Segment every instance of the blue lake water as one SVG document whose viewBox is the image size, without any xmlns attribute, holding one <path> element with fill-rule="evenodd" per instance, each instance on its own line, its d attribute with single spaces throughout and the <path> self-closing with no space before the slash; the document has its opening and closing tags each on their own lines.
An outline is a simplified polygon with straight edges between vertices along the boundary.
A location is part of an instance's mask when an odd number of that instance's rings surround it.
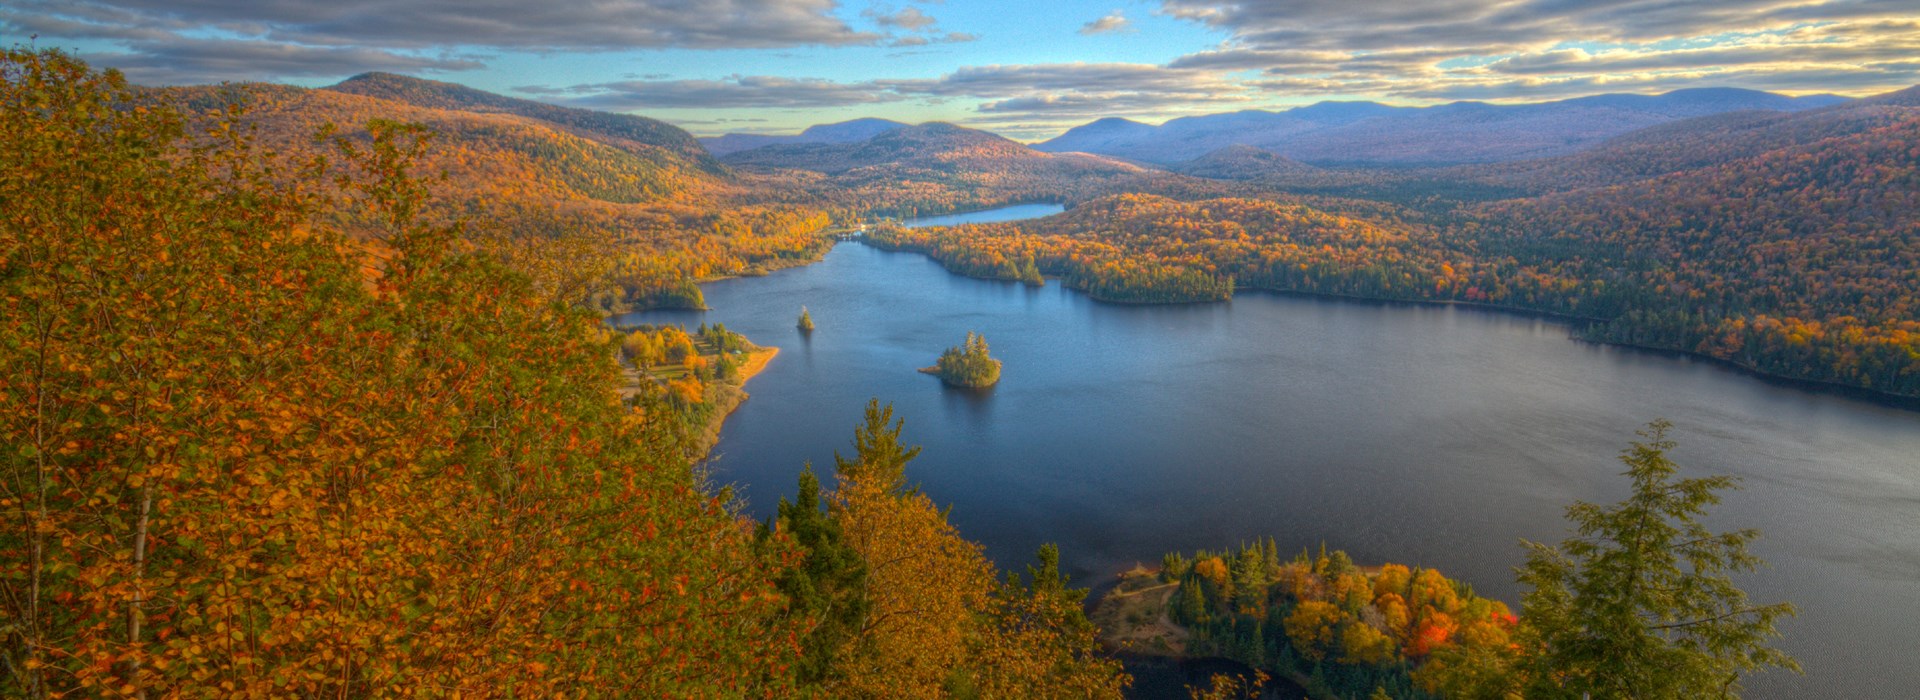
<svg viewBox="0 0 1920 700">
<path fill-rule="evenodd" d="M 894 404 L 909 441 L 926 447 L 907 473 L 1004 567 L 1018 567 L 1044 542 L 1058 542 L 1077 584 L 1091 585 L 1167 551 L 1218 548 L 1273 535 L 1287 552 L 1329 543 L 1364 563 L 1391 561 L 1439 568 L 1491 596 L 1518 602 L 1511 569 L 1524 559 L 1518 540 L 1557 541 L 1566 535 L 1562 510 L 1575 499 L 1615 502 L 1628 492 L 1616 456 L 1650 419 L 1670 419 L 1684 475 L 1735 474 L 1746 485 L 1712 513 L 1715 528 L 1760 527 L 1757 549 L 1773 566 L 1739 579 L 1757 601 L 1792 600 L 1802 613 L 1784 624 L 1782 646 L 1802 660 L 1808 675 L 1768 674 L 1749 680 L 1749 697 L 1909 698 L 1920 685 L 1920 534 L 1920 413 L 1756 378 L 1712 363 L 1576 341 L 1556 322 L 1467 308 L 1370 303 L 1253 293 L 1217 305 L 1127 306 L 1097 303 L 1052 281 L 1042 288 L 957 277 L 922 256 L 846 243 L 812 266 L 703 285 L 708 312 L 647 312 L 621 320 L 683 323 L 720 322 L 782 352 L 746 389 L 752 396 L 728 421 L 711 460 L 718 480 L 735 484 L 756 517 L 770 516 L 806 461 L 829 472 L 835 450 L 846 451 L 869 396 Z M 983 333 L 1006 366 L 998 386 L 979 392 L 952 389 L 917 371 L 971 330 Z M 819 326 L 810 336 L 793 328 L 803 304 Z"/>
<path fill-rule="evenodd" d="M 1060 213 L 1065 209 L 1062 204 L 1024 204 L 977 211 L 909 219 L 902 225 L 912 228 L 1000 222 L 1042 217 Z"/>
</svg>

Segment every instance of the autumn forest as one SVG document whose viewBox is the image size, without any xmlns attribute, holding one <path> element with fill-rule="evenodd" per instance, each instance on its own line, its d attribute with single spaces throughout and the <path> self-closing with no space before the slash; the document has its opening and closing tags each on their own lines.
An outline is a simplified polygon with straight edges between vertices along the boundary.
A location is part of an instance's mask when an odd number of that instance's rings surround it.
<svg viewBox="0 0 1920 700">
<path fill-rule="evenodd" d="M 1316 698 L 1737 697 L 1753 674 L 1800 669 L 1778 643 L 1796 607 L 1740 588 L 1762 565 L 1758 533 L 1710 516 L 1741 484 L 1681 467 L 1688 430 L 1647 414 L 1637 435 L 1618 435 L 1612 500 L 1564 502 L 1563 541 L 1526 542 L 1509 601 L 1417 563 L 1354 560 L 1337 540 L 1295 553 L 1267 537 L 1174 553 L 1113 580 L 1075 580 L 1052 543 L 1019 562 L 997 561 L 957 526 L 946 495 L 921 489 L 910 416 L 876 396 L 839 436 L 832 464 L 794 464 L 772 517 L 758 517 L 707 460 L 756 376 L 795 345 L 723 324 L 616 323 L 624 312 L 706 309 L 702 284 L 817 264 L 839 245 L 897 251 L 1025 293 L 1060 285 L 1103 305 L 1220 305 L 1256 293 L 1482 308 L 1565 321 L 1582 341 L 1662 351 L 1901 407 L 1920 399 L 1920 87 L 1866 98 L 1661 113 L 1596 136 L 1555 120 L 1526 139 L 1399 141 L 1386 112 L 1337 116 L 1321 141 L 1219 142 L 1245 126 L 1087 124 L 1049 142 L 1025 143 L 967 125 L 876 121 L 788 137 L 702 139 L 656 118 L 510 97 L 452 83 L 372 71 L 323 88 L 250 82 L 149 87 L 65 51 L 13 45 L 0 62 L 0 644 L 0 697 L 1137 698 L 1130 665 L 1141 658 L 1228 660 L 1239 672 L 1191 683 L 1190 697 L 1257 697 L 1265 685 Z M 1018 356 L 960 326 L 915 357 L 968 407 L 1018 376 Z M 1030 203 L 1063 204 L 1062 214 L 994 223 L 918 227 L 912 218 Z M 865 322 L 783 300 L 777 312 L 809 340 Z"/>
</svg>

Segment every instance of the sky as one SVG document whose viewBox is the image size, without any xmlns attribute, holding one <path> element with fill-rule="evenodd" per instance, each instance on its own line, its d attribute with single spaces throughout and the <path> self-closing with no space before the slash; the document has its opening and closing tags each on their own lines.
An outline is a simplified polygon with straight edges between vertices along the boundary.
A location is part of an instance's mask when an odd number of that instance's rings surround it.
<svg viewBox="0 0 1920 700">
<path fill-rule="evenodd" d="M 1370 100 L 1416 106 L 1456 101 L 1533 102 L 1612 92 L 1655 93 L 1691 87 L 1741 87 L 1791 94 L 1869 95 L 1920 84 L 1920 0 L 926 0 L 0 0 L 0 40 L 71 51 L 97 66 L 121 68 L 135 83 L 161 86 L 261 80 L 320 87 L 366 71 L 397 72 L 557 104 L 655 116 L 697 133 L 790 133 L 806 126 L 871 116 L 909 122 L 950 121 L 1032 141 L 1101 117 L 1124 117 L 1152 123 L 1197 114 L 1297 106 L 1327 100 Z"/>
</svg>

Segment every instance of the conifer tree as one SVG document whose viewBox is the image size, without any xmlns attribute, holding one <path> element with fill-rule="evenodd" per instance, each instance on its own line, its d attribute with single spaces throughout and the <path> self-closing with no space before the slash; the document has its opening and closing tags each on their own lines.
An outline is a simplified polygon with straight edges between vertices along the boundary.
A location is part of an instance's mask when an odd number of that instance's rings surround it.
<svg viewBox="0 0 1920 700">
<path fill-rule="evenodd" d="M 1676 479 L 1677 467 L 1666 455 L 1676 444 L 1667 438 L 1670 423 L 1655 420 L 1621 457 L 1634 488 L 1627 500 L 1608 506 L 1577 502 L 1566 511 L 1578 535 L 1553 546 L 1534 542 L 1519 579 L 1533 588 L 1523 597 L 1524 618 L 1532 639 L 1528 697 L 1726 698 L 1738 696 L 1742 674 L 1771 667 L 1799 670 L 1796 661 L 1766 643 L 1777 635 L 1775 621 L 1795 613 L 1790 603 L 1754 604 L 1725 574 L 1752 570 L 1762 562 L 1746 548 L 1759 534 L 1752 529 L 1714 534 L 1698 521 L 1735 481 L 1729 476 Z"/>
<path fill-rule="evenodd" d="M 872 398 L 866 408 L 863 424 L 857 427 L 854 440 L 855 456 L 850 460 L 835 452 L 836 470 L 842 479 L 868 481 L 888 491 L 899 491 L 905 488 L 904 466 L 921 452 L 920 446 L 906 447 L 900 441 L 904 421 L 894 418 L 892 405 L 881 406 L 876 398 Z"/>
</svg>

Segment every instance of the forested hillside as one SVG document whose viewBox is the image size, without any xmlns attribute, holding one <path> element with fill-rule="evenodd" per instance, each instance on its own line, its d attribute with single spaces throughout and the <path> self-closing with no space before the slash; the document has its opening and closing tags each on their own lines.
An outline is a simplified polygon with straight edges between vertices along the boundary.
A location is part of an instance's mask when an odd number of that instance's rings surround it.
<svg viewBox="0 0 1920 700">
<path fill-rule="evenodd" d="M 1905 396 L 1920 396 L 1920 199 L 1920 111 L 1872 103 L 1786 117 L 1735 115 L 1633 137 L 1611 147 L 1521 170 L 1565 188 L 1582 181 L 1627 183 L 1478 205 L 1432 197 L 1419 212 L 1350 200 L 1314 199 L 1291 203 L 1283 196 L 1185 200 L 1126 194 L 1081 204 L 1064 215 L 1024 223 L 931 231 L 882 229 L 872 237 L 879 245 L 925 251 L 958 272 L 1016 280 L 1026 260 L 1101 299 L 1140 302 L 1208 301 L 1228 298 L 1236 287 L 1398 299 L 1460 301 L 1550 312 L 1600 322 L 1585 332 L 1596 339 L 1699 353 L 1771 374 L 1840 384 Z M 1415 188 L 1422 180 L 1409 178 L 1380 187 Z"/>
<path fill-rule="evenodd" d="M 0 200 L 10 204 L 0 230 L 0 436 L 0 659 L 0 693 L 10 697 L 562 696 L 629 697 L 1116 697 L 1128 679 L 1094 650 L 1092 630 L 1049 549 L 1025 577 L 1003 577 L 910 481 L 900 423 L 874 404 L 828 489 L 809 474 L 776 520 L 757 525 L 688 463 L 671 400 L 649 389 L 621 398 L 620 341 L 593 311 L 462 239 L 462 226 L 431 217 L 434 189 L 421 175 L 438 143 L 423 126 L 381 121 L 322 140 L 315 153 L 280 153 L 237 112 L 226 118 L 179 114 L 177 96 L 144 94 L 57 52 L 8 51 L 0 65 Z M 705 343 L 737 343 L 710 328 Z"/>
<path fill-rule="evenodd" d="M 789 135 L 779 135 L 740 133 L 729 133 L 722 136 L 698 139 L 714 156 L 724 156 L 728 154 L 772 145 L 804 143 L 851 143 L 864 141 L 885 132 L 907 126 L 903 123 L 885 119 L 866 118 L 837 123 L 814 125 L 797 134 Z"/>
<path fill-rule="evenodd" d="M 564 107 L 494 94 L 456 84 L 385 73 L 374 72 L 359 75 L 324 89 L 329 91 L 360 95 L 432 109 L 485 113 L 512 114 L 560 126 L 593 138 L 623 140 L 667 150 L 683 159 L 711 168 L 714 164 L 710 155 L 690 134 L 670 124 L 641 116 Z"/>
<path fill-rule="evenodd" d="M 260 84 L 162 89 L 159 94 L 199 114 L 236 100 L 248 106 L 240 124 L 273 151 L 317 155 L 311 135 L 330 125 L 363 141 L 365 124 L 377 119 L 425 125 L 435 146 L 422 153 L 421 170 L 430 179 L 435 215 L 471 220 L 470 239 L 488 245 L 522 269 L 612 309 L 651 305 L 700 305 L 692 280 L 794 264 L 815 258 L 826 248 L 827 214 L 802 204 L 760 203 L 757 184 L 726 173 L 685 131 L 649 119 L 562 108 L 498 96 L 454 85 L 372 73 L 319 90 Z M 201 117 L 194 129 L 206 130 L 212 123 Z"/>
<path fill-rule="evenodd" d="M 800 179 L 814 197 L 838 209 L 907 217 L 1038 201 L 1061 201 L 1082 192 L 1126 186 L 1154 174 L 1146 168 L 1110 159 L 1079 154 L 1046 154 L 991 133 L 942 123 L 930 123 L 889 130 L 867 139 L 850 143 L 800 143 L 768 146 L 730 154 L 723 159 L 728 165 L 789 174 Z"/>
</svg>

